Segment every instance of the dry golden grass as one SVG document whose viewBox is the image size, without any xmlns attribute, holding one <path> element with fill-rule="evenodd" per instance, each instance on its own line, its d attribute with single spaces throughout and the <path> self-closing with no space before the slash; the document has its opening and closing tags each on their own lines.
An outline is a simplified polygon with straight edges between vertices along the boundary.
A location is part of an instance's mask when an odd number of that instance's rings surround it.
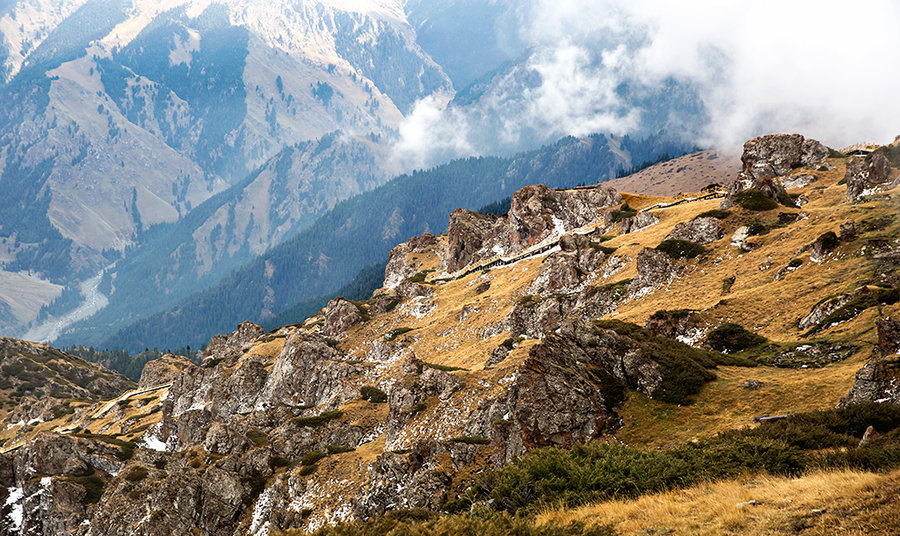
<svg viewBox="0 0 900 536">
<path fill-rule="evenodd" d="M 655 494 L 628 501 L 608 501 L 571 510 L 550 511 L 537 516 L 538 525 L 550 523 L 565 524 L 577 520 L 592 524 L 612 524 L 622 536 L 660 534 L 693 536 L 795 534 L 822 536 L 835 534 L 892 536 L 900 534 L 900 470 L 885 475 L 850 471 L 812 473 L 798 478 L 780 478 L 765 476 L 746 477 L 731 481 L 704 484 L 683 490 Z"/>
</svg>

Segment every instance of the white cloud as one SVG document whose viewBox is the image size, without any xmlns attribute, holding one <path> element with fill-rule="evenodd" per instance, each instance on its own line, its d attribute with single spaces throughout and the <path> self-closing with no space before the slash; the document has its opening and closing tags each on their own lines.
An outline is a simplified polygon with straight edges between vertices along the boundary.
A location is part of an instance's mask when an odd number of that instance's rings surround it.
<svg viewBox="0 0 900 536">
<path fill-rule="evenodd" d="M 522 22 L 522 39 L 532 51 L 526 66 L 541 76 L 537 85 L 522 84 L 521 73 L 506 80 L 474 106 L 443 111 L 434 99 L 419 105 L 401 132 L 400 149 L 420 163 L 432 163 L 448 157 L 487 152 L 510 151 L 570 134 L 581 136 L 592 132 L 633 133 L 653 110 L 625 109 L 615 89 L 622 83 L 658 86 L 672 77 L 696 87 L 710 119 L 697 141 L 722 146 L 739 144 L 750 137 L 769 132 L 799 132 L 836 147 L 859 141 L 887 142 L 900 132 L 900 38 L 900 3 L 889 0 L 862 0 L 857 2 L 761 0 L 747 3 L 729 0 L 700 0 L 677 2 L 662 0 L 532 0 Z"/>
</svg>

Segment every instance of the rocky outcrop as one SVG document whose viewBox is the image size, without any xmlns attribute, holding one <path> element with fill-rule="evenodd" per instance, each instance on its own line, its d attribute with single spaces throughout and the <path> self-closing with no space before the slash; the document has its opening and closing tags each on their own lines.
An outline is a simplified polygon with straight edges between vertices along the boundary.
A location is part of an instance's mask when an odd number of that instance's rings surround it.
<svg viewBox="0 0 900 536">
<path fill-rule="evenodd" d="M 742 177 L 749 180 L 785 176 L 796 166 L 816 166 L 824 163 L 829 154 L 829 149 L 816 140 L 808 139 L 798 134 L 773 134 L 755 138 L 746 142 L 743 147 L 742 162 Z"/>
<path fill-rule="evenodd" d="M 559 240 L 560 251 L 552 253 L 545 258 L 541 265 L 540 272 L 529 289 L 530 293 L 539 294 L 575 288 L 583 282 L 588 274 L 602 264 L 607 257 L 599 243 L 592 242 L 589 236 L 581 235 L 563 235 Z"/>
<path fill-rule="evenodd" d="M 699 328 L 700 316 L 697 311 L 686 309 L 679 309 L 681 310 L 658 311 L 649 317 L 644 326 L 649 333 L 655 336 L 675 339 L 688 338 L 695 334 Z"/>
<path fill-rule="evenodd" d="M 523 336 L 533 338 L 541 338 L 559 328 L 569 318 L 600 318 L 614 311 L 618 303 L 627 295 L 630 280 L 621 283 L 606 285 L 600 287 L 588 286 L 578 292 L 570 293 L 553 293 L 543 296 L 525 296 L 518 301 L 506 319 L 512 337 Z"/>
<path fill-rule="evenodd" d="M 208 359 L 218 360 L 227 359 L 239 355 L 242 351 L 259 337 L 263 335 L 266 331 L 260 326 L 248 321 L 243 321 L 231 334 L 219 334 L 212 337 L 208 345 L 204 354 L 204 362 Z"/>
<path fill-rule="evenodd" d="M 453 475 L 471 464 L 482 446 L 461 442 L 421 441 L 410 452 L 403 454 L 386 452 L 377 458 L 370 468 L 360 495 L 353 500 L 352 513 L 360 520 L 384 514 L 387 510 L 406 509 L 422 509 L 437 510 L 446 502 Z"/>
<path fill-rule="evenodd" d="M 611 208 L 622 204 L 621 195 L 611 188 L 601 187 L 583 188 L 568 190 L 552 190 L 543 185 L 525 186 L 512 195 L 510 211 L 505 216 L 483 215 L 470 211 L 458 209 L 451 214 L 448 230 L 448 248 L 444 259 L 449 272 L 457 271 L 471 264 L 494 256 L 514 254 L 547 238 L 601 219 Z"/>
<path fill-rule="evenodd" d="M 490 214 L 482 215 L 475 212 L 462 209 L 457 209 L 451 213 L 448 229 L 448 249 L 446 262 L 448 271 L 453 272 L 465 267 L 474 262 L 506 251 L 502 229 L 505 225 L 502 218 Z"/>
<path fill-rule="evenodd" d="M 667 283 L 675 273 L 675 269 L 673 263 L 667 255 L 658 250 L 651 248 L 644 248 L 639 253 L 637 259 L 637 265 L 638 277 L 632 282 L 632 287 L 636 289 L 648 287 L 657 287 Z"/>
<path fill-rule="evenodd" d="M 900 354 L 900 321 L 889 317 L 878 319 L 876 322 L 878 337 L 878 349 L 882 356 L 893 354 Z"/>
<path fill-rule="evenodd" d="M 846 293 L 835 297 L 824 300 L 814 306 L 806 316 L 799 320 L 798 326 L 802 329 L 808 329 L 821 324 L 829 315 L 848 303 L 856 297 L 856 293 Z"/>
<path fill-rule="evenodd" d="M 804 188 L 815 182 L 817 179 L 815 175 L 809 174 L 796 174 L 782 178 L 782 186 L 787 190 L 791 189 Z"/>
<path fill-rule="evenodd" d="M 389 254 L 389 258 L 385 270 L 385 278 L 383 286 L 387 289 L 393 289 L 405 280 L 419 272 L 422 266 L 420 262 L 410 259 L 411 255 L 417 253 L 436 252 L 438 245 L 438 239 L 430 233 L 424 233 L 421 235 L 413 238 L 393 248 Z"/>
<path fill-rule="evenodd" d="M 352 327 L 363 322 L 366 311 L 354 303 L 344 298 L 340 297 L 329 301 L 324 311 L 325 324 L 322 332 L 325 336 L 332 337 L 339 337 Z"/>
<path fill-rule="evenodd" d="M 142 371 L 138 385 L 139 390 L 171 383 L 186 370 L 190 369 L 198 365 L 183 356 L 177 356 L 170 353 L 164 355 L 157 359 L 146 363 Z"/>
<path fill-rule="evenodd" d="M 845 177 L 847 188 L 847 201 L 855 203 L 859 201 L 871 192 L 874 187 L 888 183 L 890 179 L 890 164 L 883 152 L 877 151 L 864 157 L 855 156 L 847 163 Z"/>
<path fill-rule="evenodd" d="M 665 238 L 670 239 L 684 240 L 700 244 L 707 244 L 722 238 L 722 223 L 718 218 L 708 217 L 699 217 L 689 222 L 677 224 L 674 228 Z"/>
<path fill-rule="evenodd" d="M 844 407 L 861 402 L 887 402 L 900 405 L 900 352 L 900 322 L 891 318 L 881 318 L 876 323 L 878 335 L 878 344 L 875 355 L 857 372 L 854 383 L 848 395 L 841 400 L 837 407 Z"/>
<path fill-rule="evenodd" d="M 411 358 L 404 365 L 405 370 L 410 372 L 393 385 L 388 394 L 388 402 L 389 412 L 386 425 L 386 448 L 390 450 L 398 438 L 398 434 L 411 417 L 419 411 L 418 406 L 430 397 L 435 396 L 440 400 L 447 400 L 458 390 L 462 387 L 462 381 L 450 373 L 432 368 L 416 358 Z"/>
<path fill-rule="evenodd" d="M 649 212 L 640 212 L 632 217 L 623 219 L 621 223 L 621 233 L 626 234 L 636 232 L 650 226 L 657 224 L 659 221 L 659 217 Z"/>
</svg>

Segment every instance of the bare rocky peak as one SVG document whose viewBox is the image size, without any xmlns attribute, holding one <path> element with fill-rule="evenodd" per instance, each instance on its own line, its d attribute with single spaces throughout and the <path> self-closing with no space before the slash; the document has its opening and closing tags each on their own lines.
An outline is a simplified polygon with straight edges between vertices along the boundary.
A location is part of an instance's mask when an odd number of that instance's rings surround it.
<svg viewBox="0 0 900 536">
<path fill-rule="evenodd" d="M 415 253 L 422 253 L 435 250 L 438 245 L 438 240 L 432 233 L 425 233 L 398 245 L 391 250 L 385 272 L 385 280 L 383 286 L 388 289 L 393 289 L 406 279 L 416 274 L 421 266 L 410 261 L 409 255 Z"/>
</svg>

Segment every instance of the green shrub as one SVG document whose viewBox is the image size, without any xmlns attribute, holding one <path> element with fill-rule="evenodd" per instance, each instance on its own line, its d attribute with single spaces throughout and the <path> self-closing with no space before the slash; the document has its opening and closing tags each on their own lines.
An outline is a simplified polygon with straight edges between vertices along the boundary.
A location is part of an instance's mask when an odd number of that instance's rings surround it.
<svg viewBox="0 0 900 536">
<path fill-rule="evenodd" d="M 102 441 L 116 446 L 120 449 L 116 456 L 119 460 L 124 461 L 131 459 L 137 446 L 134 442 L 122 440 L 113 436 L 102 434 L 92 434 L 88 431 L 83 432 L 85 433 L 71 434 L 77 437 L 88 438 Z"/>
<path fill-rule="evenodd" d="M 705 252 L 706 248 L 699 244 L 685 240 L 673 239 L 666 239 L 655 248 L 672 258 L 679 259 L 695 258 Z"/>
<path fill-rule="evenodd" d="M 318 468 L 318 465 L 313 464 L 315 465 L 309 465 L 303 466 L 299 469 L 298 473 L 302 476 L 306 476 L 310 475 L 315 472 Z"/>
<path fill-rule="evenodd" d="M 479 445 L 486 445 L 492 442 L 488 439 L 483 437 L 473 436 L 460 436 L 449 439 L 450 442 L 466 444 Z"/>
<path fill-rule="evenodd" d="M 369 402 L 376 403 L 386 403 L 388 397 L 385 392 L 373 386 L 367 385 L 360 389 L 361 398 Z"/>
<path fill-rule="evenodd" d="M 430 368 L 446 372 L 461 371 L 467 371 L 468 369 L 461 367 L 451 366 L 431 363 L 427 362 L 423 362 L 424 365 Z"/>
<path fill-rule="evenodd" d="M 142 480 L 146 478 L 149 474 L 148 470 L 145 467 L 139 466 L 130 470 L 124 477 L 127 481 L 132 482 L 137 482 Z"/>
<path fill-rule="evenodd" d="M 794 258 L 788 263 L 788 267 L 792 268 L 796 268 L 800 267 L 803 263 L 803 260 L 799 258 Z"/>
<path fill-rule="evenodd" d="M 326 448 L 327 454 L 331 455 L 355 451 L 355 448 L 347 446 L 335 445 L 328 445 Z"/>
<path fill-rule="evenodd" d="M 308 453 L 301 457 L 300 461 L 303 466 L 308 466 L 313 465 L 322 459 L 328 456 L 328 454 L 324 452 L 320 451 L 315 451 Z"/>
<path fill-rule="evenodd" d="M 279 455 L 274 455 L 270 457 L 269 465 L 273 469 L 292 466 L 293 462 L 289 459 Z"/>
<path fill-rule="evenodd" d="M 767 226 L 757 220 L 753 220 L 748 222 L 746 226 L 748 227 L 748 236 L 754 236 L 765 235 L 770 231 L 770 227 Z"/>
<path fill-rule="evenodd" d="M 268 445 L 268 437 L 266 433 L 259 430 L 251 429 L 246 433 L 246 437 L 257 447 L 262 447 Z"/>
<path fill-rule="evenodd" d="M 434 272 L 434 270 L 423 270 L 408 278 L 407 277 L 407 281 L 414 283 L 425 283 L 426 278 L 428 274 Z"/>
<path fill-rule="evenodd" d="M 610 329 L 620 335 L 628 337 L 638 344 L 643 354 L 650 357 L 659 364 L 663 380 L 652 396 L 665 402 L 680 404 L 687 404 L 706 382 L 715 379 L 715 375 L 707 370 L 721 364 L 734 364 L 732 359 L 716 352 L 693 348 L 681 342 L 666 338 L 653 336 L 643 328 L 635 324 L 614 320 L 598 320 L 593 323 L 599 329 Z M 615 391 L 610 391 L 604 395 L 611 397 L 612 402 L 623 399 L 624 392 L 617 395 Z M 609 388 L 615 387 L 610 383 Z"/>
<path fill-rule="evenodd" d="M 759 335 L 746 330 L 744 327 L 734 323 L 724 323 L 708 333 L 706 339 L 711 348 L 720 352 L 734 352 L 738 351 L 767 342 L 767 339 Z"/>
<path fill-rule="evenodd" d="M 401 327 L 390 331 L 390 332 L 386 333 L 383 337 L 385 341 L 393 341 L 397 336 L 410 332 L 415 328 L 405 327 Z"/>
<path fill-rule="evenodd" d="M 713 209 L 704 212 L 698 215 L 694 219 L 706 217 L 710 217 L 718 219 L 726 219 L 731 213 L 727 210 Z"/>
<path fill-rule="evenodd" d="M 524 337 L 518 337 L 514 338 L 508 338 L 499 344 L 509 350 L 512 350 L 515 346 L 524 340 Z"/>
<path fill-rule="evenodd" d="M 425 402 L 421 402 L 416 404 L 411 408 L 412 413 L 413 412 L 418 413 L 426 410 L 427 409 L 427 405 Z"/>
<path fill-rule="evenodd" d="M 105 484 L 104 480 L 93 472 L 89 475 L 83 476 L 68 476 L 64 479 L 78 484 L 85 488 L 85 495 L 80 502 L 85 505 L 98 503 L 102 497 Z"/>
<path fill-rule="evenodd" d="M 626 202 L 619 209 L 611 211 L 611 222 L 618 222 L 624 219 L 632 217 L 636 215 L 637 211 L 629 206 Z"/>
<path fill-rule="evenodd" d="M 326 424 L 332 420 L 340 419 L 343 415 L 343 412 L 339 410 L 325 411 L 321 415 L 306 417 L 296 417 L 292 420 L 300 426 L 309 427 L 317 427 Z"/>
<path fill-rule="evenodd" d="M 778 203 L 764 195 L 761 191 L 754 189 L 748 189 L 734 194 L 733 199 L 735 204 L 745 209 L 755 211 L 765 211 L 772 210 L 778 207 Z"/>
</svg>

